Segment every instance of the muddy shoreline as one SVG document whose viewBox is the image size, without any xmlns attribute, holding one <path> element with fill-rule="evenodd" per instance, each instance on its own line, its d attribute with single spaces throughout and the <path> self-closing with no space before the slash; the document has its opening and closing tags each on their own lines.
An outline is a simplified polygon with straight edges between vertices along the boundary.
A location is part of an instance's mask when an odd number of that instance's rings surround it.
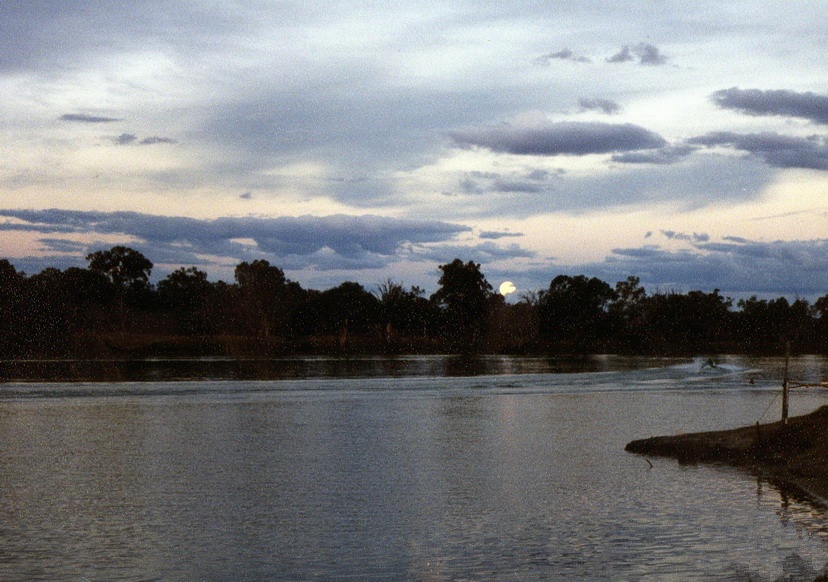
<svg viewBox="0 0 828 582">
<path fill-rule="evenodd" d="M 626 445 L 625 450 L 631 453 L 647 456 L 675 458 L 681 464 L 714 463 L 725 464 L 747 469 L 761 476 L 793 486 L 812 496 L 819 502 L 828 503 L 828 406 L 824 406 L 809 414 L 788 419 L 787 424 L 780 421 L 728 430 L 654 437 L 632 441 Z"/>
</svg>

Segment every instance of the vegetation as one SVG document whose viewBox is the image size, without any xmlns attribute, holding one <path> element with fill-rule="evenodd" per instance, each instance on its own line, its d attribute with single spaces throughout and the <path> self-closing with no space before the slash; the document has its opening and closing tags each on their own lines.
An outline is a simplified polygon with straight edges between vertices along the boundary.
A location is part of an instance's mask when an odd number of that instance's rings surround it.
<svg viewBox="0 0 828 582">
<path fill-rule="evenodd" d="M 285 277 L 284 271 L 262 259 L 236 266 L 234 283 L 208 281 L 207 274 L 195 267 L 177 269 L 155 285 L 149 283 L 153 264 L 139 252 L 121 245 L 88 255 L 89 268 L 47 269 L 31 277 L 17 270 L 7 259 L 0 260 L 0 359 L 87 358 L 194 355 L 265 356 L 301 353 L 455 353 L 460 352 L 565 354 L 610 353 L 673 355 L 708 353 L 779 353 L 787 341 L 795 353 L 828 353 L 828 294 L 816 301 L 752 298 L 735 302 L 716 291 L 647 294 L 635 276 L 613 286 L 595 277 L 559 275 L 551 279 L 548 289 L 524 294 L 518 303 L 508 303 L 495 293 L 476 262 L 456 260 L 440 266 L 439 289 L 429 298 L 422 289 L 387 280 L 371 291 L 352 281 L 324 291 L 305 289 Z"/>
</svg>

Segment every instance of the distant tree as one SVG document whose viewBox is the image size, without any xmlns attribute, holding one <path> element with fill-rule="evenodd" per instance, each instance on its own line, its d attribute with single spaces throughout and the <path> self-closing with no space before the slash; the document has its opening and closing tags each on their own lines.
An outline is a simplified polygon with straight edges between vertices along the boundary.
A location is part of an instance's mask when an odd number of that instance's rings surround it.
<svg viewBox="0 0 828 582">
<path fill-rule="evenodd" d="M 630 276 L 624 281 L 617 282 L 615 288 L 616 297 L 609 306 L 609 312 L 613 329 L 612 333 L 618 349 L 623 352 L 635 352 L 643 350 L 646 334 L 645 323 L 643 318 L 647 297 L 646 291 L 640 284 L 640 279 L 635 276 Z"/>
<path fill-rule="evenodd" d="M 106 251 L 97 251 L 89 254 L 86 258 L 89 270 L 100 273 L 105 276 L 114 287 L 116 306 L 117 325 L 122 331 L 126 329 L 126 306 L 128 302 L 135 303 L 137 299 L 144 299 L 149 289 L 149 279 L 153 266 L 152 262 L 141 253 L 131 248 L 118 245 Z"/>
<path fill-rule="evenodd" d="M 67 356 L 75 328 L 78 324 L 77 310 L 70 300 L 68 286 L 64 284 L 62 272 L 55 268 L 46 268 L 40 273 L 29 278 L 25 286 L 25 296 L 27 307 L 21 325 L 27 332 L 22 344 L 31 356 Z"/>
<path fill-rule="evenodd" d="M 255 330 L 257 335 L 268 338 L 272 335 L 274 320 L 273 307 L 286 282 L 286 278 L 283 271 L 265 260 L 255 260 L 251 263 L 243 262 L 237 265 L 234 272 L 235 278 L 238 285 L 240 303 L 238 307 L 243 315 L 242 319 L 247 322 L 248 327 Z"/>
<path fill-rule="evenodd" d="M 815 319 L 814 323 L 815 343 L 815 348 L 821 353 L 828 353 L 828 295 L 824 295 L 816 300 L 812 308 Z"/>
<path fill-rule="evenodd" d="M 158 282 L 157 291 L 162 307 L 175 313 L 179 320 L 182 330 L 189 334 L 202 334 L 207 332 L 208 326 L 205 310 L 207 302 L 214 291 L 214 287 L 207 279 L 207 273 L 193 266 L 188 268 L 180 268 L 172 272 L 164 279 Z"/>
<path fill-rule="evenodd" d="M 86 259 L 89 263 L 89 269 L 104 274 L 116 288 L 125 290 L 136 285 L 147 285 L 154 264 L 140 252 L 124 246 L 116 246 L 107 251 L 97 251 L 87 255 Z"/>
<path fill-rule="evenodd" d="M 445 322 L 445 333 L 455 349 L 468 350 L 477 348 L 487 323 L 487 310 L 492 288 L 481 271 L 480 265 L 471 261 L 463 263 L 458 257 L 451 262 L 438 267 L 442 274 L 438 282 L 440 288 L 430 297 L 443 311 Z"/>
<path fill-rule="evenodd" d="M 78 308 L 87 308 L 91 306 L 103 306 L 111 303 L 113 299 L 113 288 L 108 279 L 103 273 L 75 267 L 71 267 L 62 272 L 61 283 L 70 304 Z"/>
<path fill-rule="evenodd" d="M 696 353 L 719 350 L 728 346 L 734 335 L 733 316 L 730 310 L 733 301 L 722 296 L 717 289 L 712 292 L 692 291 L 686 294 L 672 293 L 655 295 L 646 301 L 643 318 L 647 336 L 647 343 L 651 350 L 661 353 Z"/>
<path fill-rule="evenodd" d="M 390 343 L 397 334 L 426 336 L 431 321 L 433 317 L 430 303 L 423 297 L 424 291 L 415 285 L 408 290 L 400 283 L 388 279 L 377 286 L 377 294 L 381 307 L 381 311 L 384 324 L 386 341 Z"/>
<path fill-rule="evenodd" d="M 240 292 L 241 308 L 250 326 L 258 331 L 258 335 L 268 338 L 274 335 L 287 336 L 292 335 L 291 319 L 303 292 L 298 284 L 288 280 L 281 269 L 264 260 L 256 260 L 251 263 L 243 262 L 235 268 L 235 277 Z"/>
<path fill-rule="evenodd" d="M 792 342 L 794 350 L 800 349 L 798 343 L 807 336 L 811 323 L 807 301 L 799 299 L 791 303 L 784 297 L 766 301 L 753 296 L 746 300 L 740 300 L 738 304 L 740 311 L 738 315 L 740 337 L 746 350 L 753 352 L 778 352 L 784 348 L 786 342 Z"/>
<path fill-rule="evenodd" d="M 7 259 L 0 259 L 0 355 L 7 356 L 16 356 L 23 337 L 26 333 L 21 319 L 25 314 L 24 293 L 24 287 L 26 280 L 24 273 L 19 273 Z"/>
<path fill-rule="evenodd" d="M 618 296 L 607 283 L 595 277 L 559 275 L 552 280 L 548 289 L 540 294 L 538 309 L 539 329 L 541 335 L 561 349 L 580 351 L 591 351 L 602 346 L 609 338 L 609 322 L 608 309 L 611 302 Z"/>
<path fill-rule="evenodd" d="M 324 332 L 337 334 L 340 347 L 347 347 L 351 335 L 365 335 L 374 330 L 376 325 L 380 320 L 380 304 L 378 299 L 360 284 L 355 282 L 344 282 L 338 286 L 327 290 L 317 295 L 314 304 L 320 327 Z"/>
</svg>

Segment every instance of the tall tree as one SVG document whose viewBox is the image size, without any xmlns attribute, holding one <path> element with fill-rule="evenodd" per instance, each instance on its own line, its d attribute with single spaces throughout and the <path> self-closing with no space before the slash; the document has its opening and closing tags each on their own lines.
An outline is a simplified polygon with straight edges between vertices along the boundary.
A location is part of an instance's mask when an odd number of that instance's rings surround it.
<svg viewBox="0 0 828 582">
<path fill-rule="evenodd" d="M 315 309 L 320 322 L 320 328 L 329 333 L 337 333 L 340 348 L 346 348 L 351 336 L 369 334 L 379 320 L 380 304 L 379 300 L 359 283 L 347 281 L 336 287 L 327 290 L 316 296 Z"/>
<path fill-rule="evenodd" d="M 291 334 L 291 318 L 302 292 L 301 288 L 298 284 L 288 280 L 281 269 L 272 265 L 266 260 L 256 260 L 251 263 L 243 262 L 235 268 L 235 277 L 239 287 L 243 309 L 248 320 L 248 324 L 257 330 L 258 335 L 268 338 L 274 335 L 286 336 Z"/>
<path fill-rule="evenodd" d="M 646 335 L 646 330 L 643 316 L 647 297 L 646 291 L 640 284 L 640 278 L 635 276 L 629 276 L 626 280 L 617 282 L 615 288 L 616 297 L 609 306 L 609 310 L 615 343 L 619 350 L 623 352 L 637 352 L 643 348 Z"/>
<path fill-rule="evenodd" d="M 21 345 L 21 341 L 27 332 L 23 327 L 21 319 L 25 314 L 24 303 L 25 298 L 24 289 L 26 280 L 24 274 L 17 271 L 7 259 L 0 259 L 0 356 L 11 356 L 16 355 Z"/>
<path fill-rule="evenodd" d="M 126 327 L 126 304 L 128 296 L 136 296 L 149 290 L 149 279 L 153 266 L 152 262 L 138 251 L 128 247 L 117 245 L 106 251 L 98 251 L 88 254 L 86 259 L 89 263 L 89 270 L 103 274 L 114 287 L 116 300 L 116 310 L 119 328 L 123 331 Z"/>
<path fill-rule="evenodd" d="M 480 265 L 471 261 L 464 263 L 456 257 L 452 262 L 437 267 L 443 272 L 438 282 L 440 288 L 432 295 L 432 299 L 443 311 L 446 323 L 446 334 L 456 349 L 475 349 L 486 325 L 488 302 L 493 289 L 481 271 Z"/>
<path fill-rule="evenodd" d="M 540 334 L 561 348 L 577 351 L 590 351 L 600 347 L 609 339 L 609 322 L 608 309 L 610 304 L 617 296 L 614 290 L 605 282 L 595 277 L 559 275 L 552 280 L 548 289 L 541 293 L 538 308 Z"/>
<path fill-rule="evenodd" d="M 188 268 L 180 268 L 174 271 L 158 283 L 157 288 L 159 298 L 163 307 L 177 314 L 181 328 L 185 333 L 196 334 L 205 333 L 208 327 L 206 319 L 205 308 L 208 300 L 214 291 L 213 285 L 208 281 L 206 272 L 200 270 L 193 266 Z"/>
<path fill-rule="evenodd" d="M 381 306 L 382 316 L 384 320 L 386 342 L 391 343 L 394 337 L 401 333 L 411 335 L 425 336 L 431 317 L 430 311 L 431 304 L 423 297 L 424 291 L 415 285 L 407 291 L 401 283 L 388 279 L 378 285 L 377 293 Z"/>
<path fill-rule="evenodd" d="M 86 259 L 89 263 L 89 269 L 104 274 L 116 288 L 125 289 L 138 285 L 147 285 L 153 266 L 152 262 L 138 251 L 124 246 L 116 246 L 107 251 L 97 251 L 87 255 Z"/>
</svg>

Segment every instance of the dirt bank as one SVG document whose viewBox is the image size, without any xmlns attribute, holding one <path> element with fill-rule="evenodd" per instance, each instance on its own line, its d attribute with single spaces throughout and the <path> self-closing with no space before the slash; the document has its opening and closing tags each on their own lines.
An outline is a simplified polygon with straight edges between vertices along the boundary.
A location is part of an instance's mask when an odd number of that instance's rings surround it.
<svg viewBox="0 0 828 582">
<path fill-rule="evenodd" d="M 787 482 L 800 488 L 824 501 L 828 501 L 828 406 L 824 406 L 810 414 L 789 419 L 787 425 L 780 422 L 722 431 L 654 437 L 630 442 L 625 448 L 628 452 L 650 456 L 659 456 L 675 458 L 681 463 L 722 463 L 747 468 L 770 478 Z"/>
</svg>

